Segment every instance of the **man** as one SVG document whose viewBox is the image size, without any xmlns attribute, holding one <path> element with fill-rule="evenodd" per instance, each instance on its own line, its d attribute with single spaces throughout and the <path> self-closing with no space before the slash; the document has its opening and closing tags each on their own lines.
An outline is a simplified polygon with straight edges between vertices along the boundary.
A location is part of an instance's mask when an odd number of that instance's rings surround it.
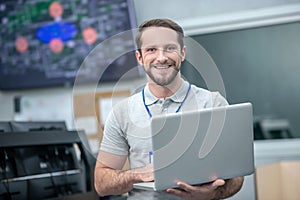
<svg viewBox="0 0 300 200">
<path fill-rule="evenodd" d="M 150 118 L 154 115 L 165 113 L 172 113 L 217 106 L 228 105 L 227 101 L 217 92 L 211 92 L 190 84 L 182 79 L 180 72 L 181 62 L 185 60 L 186 48 L 183 43 L 184 34 L 182 28 L 174 22 L 168 19 L 153 19 L 140 24 L 136 39 L 137 46 L 136 57 L 140 65 L 142 65 L 147 75 L 147 84 L 141 92 L 133 95 L 115 106 L 109 116 L 105 125 L 104 135 L 95 169 L 95 186 L 96 190 L 100 196 L 121 194 L 129 192 L 129 196 L 139 192 L 133 189 L 133 183 L 153 181 L 153 167 L 149 162 L 148 154 L 151 150 Z M 231 196 L 240 190 L 243 182 L 243 177 L 239 177 L 227 180 L 217 180 L 213 182 L 205 184 L 193 186 L 181 181 L 177 182 L 179 189 L 171 188 L 159 193 L 151 192 L 159 199 L 172 199 L 176 198 L 189 199 L 216 199 L 225 198 Z M 131 169 L 125 171 L 121 169 L 128 157 Z M 147 200 L 149 197 L 142 196 Z"/>
</svg>

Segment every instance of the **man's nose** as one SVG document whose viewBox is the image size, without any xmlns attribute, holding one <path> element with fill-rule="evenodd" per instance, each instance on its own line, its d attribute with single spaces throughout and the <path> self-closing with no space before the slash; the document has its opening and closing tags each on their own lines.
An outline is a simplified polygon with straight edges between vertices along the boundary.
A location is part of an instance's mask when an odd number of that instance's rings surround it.
<svg viewBox="0 0 300 200">
<path fill-rule="evenodd" d="M 168 58 L 166 55 L 166 51 L 165 53 L 164 49 L 159 49 L 158 51 L 157 60 L 162 63 L 166 61 Z"/>
</svg>

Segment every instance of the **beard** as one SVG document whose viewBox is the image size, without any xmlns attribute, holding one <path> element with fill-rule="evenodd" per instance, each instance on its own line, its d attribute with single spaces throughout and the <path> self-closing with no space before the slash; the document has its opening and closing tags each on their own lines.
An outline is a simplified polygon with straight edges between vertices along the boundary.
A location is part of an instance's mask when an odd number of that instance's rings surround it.
<svg viewBox="0 0 300 200">
<path fill-rule="evenodd" d="M 150 64 L 148 69 L 147 70 L 144 68 L 146 73 L 152 81 L 158 85 L 162 86 L 166 86 L 173 82 L 177 75 L 178 75 L 179 71 L 179 67 L 176 66 L 176 62 L 172 62 L 172 63 L 159 64 L 162 65 L 173 65 L 169 68 L 172 68 L 171 72 L 170 72 L 165 75 L 157 74 L 153 73 L 152 69 L 156 67 L 152 64 Z"/>
</svg>

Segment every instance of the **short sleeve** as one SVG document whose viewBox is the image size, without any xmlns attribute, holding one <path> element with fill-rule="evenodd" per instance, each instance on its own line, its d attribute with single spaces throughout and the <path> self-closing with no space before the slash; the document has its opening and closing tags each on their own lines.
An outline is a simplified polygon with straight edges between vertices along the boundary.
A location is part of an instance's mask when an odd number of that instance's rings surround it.
<svg viewBox="0 0 300 200">
<path fill-rule="evenodd" d="M 103 138 L 100 146 L 100 150 L 103 151 L 114 154 L 119 155 L 128 155 L 128 151 L 129 147 L 119 122 L 118 121 L 114 111 L 111 111 L 109 114 L 105 124 Z"/>
<path fill-rule="evenodd" d="M 212 97 L 213 107 L 217 107 L 229 105 L 226 99 L 218 92 L 212 92 Z"/>
</svg>

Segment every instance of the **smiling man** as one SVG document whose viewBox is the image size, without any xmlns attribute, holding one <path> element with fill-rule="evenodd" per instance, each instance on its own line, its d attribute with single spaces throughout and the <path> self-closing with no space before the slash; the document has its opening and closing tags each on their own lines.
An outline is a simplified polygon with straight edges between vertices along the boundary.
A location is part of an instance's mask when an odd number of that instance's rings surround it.
<svg viewBox="0 0 300 200">
<path fill-rule="evenodd" d="M 186 48 L 183 43 L 184 34 L 182 28 L 176 23 L 168 19 L 153 19 L 140 24 L 136 39 L 137 46 L 136 57 L 140 65 L 142 65 L 147 75 L 147 84 L 141 92 L 135 94 L 116 105 L 110 113 L 105 125 L 104 134 L 99 153 L 95 169 L 95 186 L 96 190 L 100 196 L 121 194 L 129 192 L 128 199 L 208 199 L 217 199 L 226 198 L 233 195 L 240 190 L 243 182 L 243 177 L 239 177 L 227 180 L 216 180 L 210 183 L 199 185 L 192 185 L 179 181 L 177 183 L 178 189 L 170 188 L 161 192 L 142 191 L 133 189 L 133 183 L 153 181 L 153 166 L 149 163 L 149 159 L 148 155 L 151 150 L 151 142 L 150 121 L 152 116 L 167 113 L 183 112 L 198 109 L 228 105 L 227 101 L 217 92 L 212 92 L 195 86 L 182 79 L 180 71 L 182 61 L 184 61 L 186 52 Z M 130 164 L 130 170 L 123 171 L 122 168 L 128 157 Z"/>
</svg>

